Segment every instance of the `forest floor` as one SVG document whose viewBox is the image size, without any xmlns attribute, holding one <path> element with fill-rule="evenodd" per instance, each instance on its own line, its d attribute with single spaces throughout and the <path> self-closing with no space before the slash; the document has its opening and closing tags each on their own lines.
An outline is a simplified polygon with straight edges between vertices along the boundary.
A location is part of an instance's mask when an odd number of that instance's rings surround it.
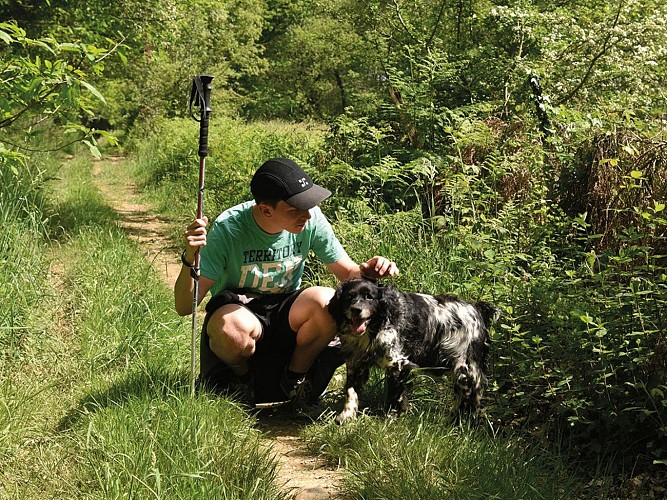
<svg viewBox="0 0 667 500">
<path fill-rule="evenodd" d="M 108 181 L 119 177 L 104 169 L 112 170 L 122 168 L 123 157 L 110 157 L 95 163 L 93 177 L 95 184 L 107 201 L 119 215 L 121 227 L 126 230 L 129 236 L 137 241 L 144 250 L 147 259 L 151 261 L 166 284 L 172 289 L 181 268 L 180 255 L 181 249 L 174 247 L 173 242 L 168 236 L 171 228 L 167 219 L 154 212 L 153 208 L 141 201 L 136 186 L 131 182 L 117 183 Z M 276 413 L 258 414 L 258 428 L 263 432 L 267 446 L 272 447 L 279 464 L 279 482 L 284 484 L 286 492 L 293 494 L 296 500 L 320 500 L 341 498 L 339 486 L 343 474 L 341 470 L 330 467 L 321 459 L 307 451 L 304 440 L 299 435 L 305 423 L 282 412 Z"/>
</svg>

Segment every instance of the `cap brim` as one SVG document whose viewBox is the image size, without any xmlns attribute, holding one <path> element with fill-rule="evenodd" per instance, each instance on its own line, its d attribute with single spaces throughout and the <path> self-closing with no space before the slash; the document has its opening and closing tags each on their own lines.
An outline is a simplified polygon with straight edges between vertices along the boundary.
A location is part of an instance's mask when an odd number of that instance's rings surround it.
<svg viewBox="0 0 667 500">
<path fill-rule="evenodd" d="M 332 194 L 330 191 L 318 185 L 314 184 L 310 188 L 283 201 L 296 208 L 302 210 L 308 210 L 318 205 Z"/>
</svg>

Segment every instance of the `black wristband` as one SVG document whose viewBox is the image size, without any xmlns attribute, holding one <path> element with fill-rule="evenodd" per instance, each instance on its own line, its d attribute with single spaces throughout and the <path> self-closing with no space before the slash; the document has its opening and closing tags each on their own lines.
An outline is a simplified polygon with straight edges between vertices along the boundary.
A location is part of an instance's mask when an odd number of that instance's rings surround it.
<svg viewBox="0 0 667 500">
<path fill-rule="evenodd" d="M 187 250 L 184 250 L 181 255 L 181 258 L 182 264 L 190 268 L 192 268 L 194 267 L 194 263 L 190 263 L 185 259 L 185 255 Z"/>
</svg>

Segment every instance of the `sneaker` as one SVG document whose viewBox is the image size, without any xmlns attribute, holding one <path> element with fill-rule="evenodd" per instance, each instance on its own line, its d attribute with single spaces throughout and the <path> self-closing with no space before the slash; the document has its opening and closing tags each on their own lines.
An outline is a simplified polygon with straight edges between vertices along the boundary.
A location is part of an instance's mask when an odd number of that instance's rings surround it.
<svg viewBox="0 0 667 500">
<path fill-rule="evenodd" d="M 289 377 L 286 369 L 283 373 L 280 383 L 280 388 L 290 400 L 300 407 L 308 405 L 316 404 L 321 397 L 325 394 L 330 381 L 338 367 L 344 364 L 345 360 L 341 349 L 340 342 L 332 341 L 316 359 L 309 371 L 302 377 L 295 379 Z"/>
<path fill-rule="evenodd" d="M 233 377 L 227 391 L 229 396 L 246 405 L 253 406 L 255 402 L 254 391 L 254 377 L 251 371 L 242 376 L 237 376 Z"/>
<path fill-rule="evenodd" d="M 326 393 L 327 387 L 338 367 L 345 363 L 345 359 L 342 352 L 340 342 L 337 338 L 329 344 L 316 359 L 312 366 L 306 375 L 306 380 L 310 382 L 312 396 L 308 403 L 314 403 Z"/>
<path fill-rule="evenodd" d="M 311 382 L 303 375 L 297 379 L 289 377 L 287 367 L 284 371 L 280 381 L 280 388 L 292 404 L 298 407 L 304 406 L 313 400 L 313 391 Z"/>
</svg>

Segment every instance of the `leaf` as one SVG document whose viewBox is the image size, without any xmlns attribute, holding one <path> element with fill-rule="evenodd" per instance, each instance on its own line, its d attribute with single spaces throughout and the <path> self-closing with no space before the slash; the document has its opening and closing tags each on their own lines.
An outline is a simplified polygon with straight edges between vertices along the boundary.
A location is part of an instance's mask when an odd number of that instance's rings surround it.
<svg viewBox="0 0 667 500">
<path fill-rule="evenodd" d="M 634 170 L 630 172 L 630 177 L 634 179 L 641 179 L 643 176 L 642 172 L 637 170 Z"/>
<path fill-rule="evenodd" d="M 664 210 L 666 206 L 664 203 L 659 203 L 661 202 L 654 201 L 654 210 L 656 213 Z"/>
<path fill-rule="evenodd" d="M 58 45 L 59 49 L 64 52 L 81 52 L 81 48 L 79 45 L 72 43 L 62 43 Z"/>
<path fill-rule="evenodd" d="M 106 104 L 106 101 L 102 94 L 94 87 L 90 84 L 82 80 L 82 81 L 79 82 L 85 87 L 96 97 L 103 103 Z"/>
<path fill-rule="evenodd" d="M 664 392 L 657 387 L 652 389 L 651 389 L 650 393 L 653 398 L 657 397 L 664 398 Z"/>
<path fill-rule="evenodd" d="M 108 132 L 103 130 L 97 130 L 96 133 L 98 133 L 107 140 L 110 145 L 114 146 L 118 145 L 118 140 L 115 136 Z"/>
<path fill-rule="evenodd" d="M 5 32 L 1 30 L 0 31 L 0 39 L 4 40 L 7 44 L 11 44 L 13 42 L 13 38 L 8 34 Z"/>
<path fill-rule="evenodd" d="M 91 153 L 95 158 L 99 159 L 101 158 L 101 154 L 97 146 L 97 145 L 90 141 L 87 140 L 81 141 L 88 146 Z"/>
<path fill-rule="evenodd" d="M 588 325 L 593 324 L 593 318 L 589 315 L 586 313 L 583 314 L 579 316 L 579 318 L 582 321 L 586 324 Z"/>
<path fill-rule="evenodd" d="M 636 150 L 631 146 L 627 145 L 625 145 L 621 148 L 630 155 L 632 156 L 636 154 Z"/>
</svg>

